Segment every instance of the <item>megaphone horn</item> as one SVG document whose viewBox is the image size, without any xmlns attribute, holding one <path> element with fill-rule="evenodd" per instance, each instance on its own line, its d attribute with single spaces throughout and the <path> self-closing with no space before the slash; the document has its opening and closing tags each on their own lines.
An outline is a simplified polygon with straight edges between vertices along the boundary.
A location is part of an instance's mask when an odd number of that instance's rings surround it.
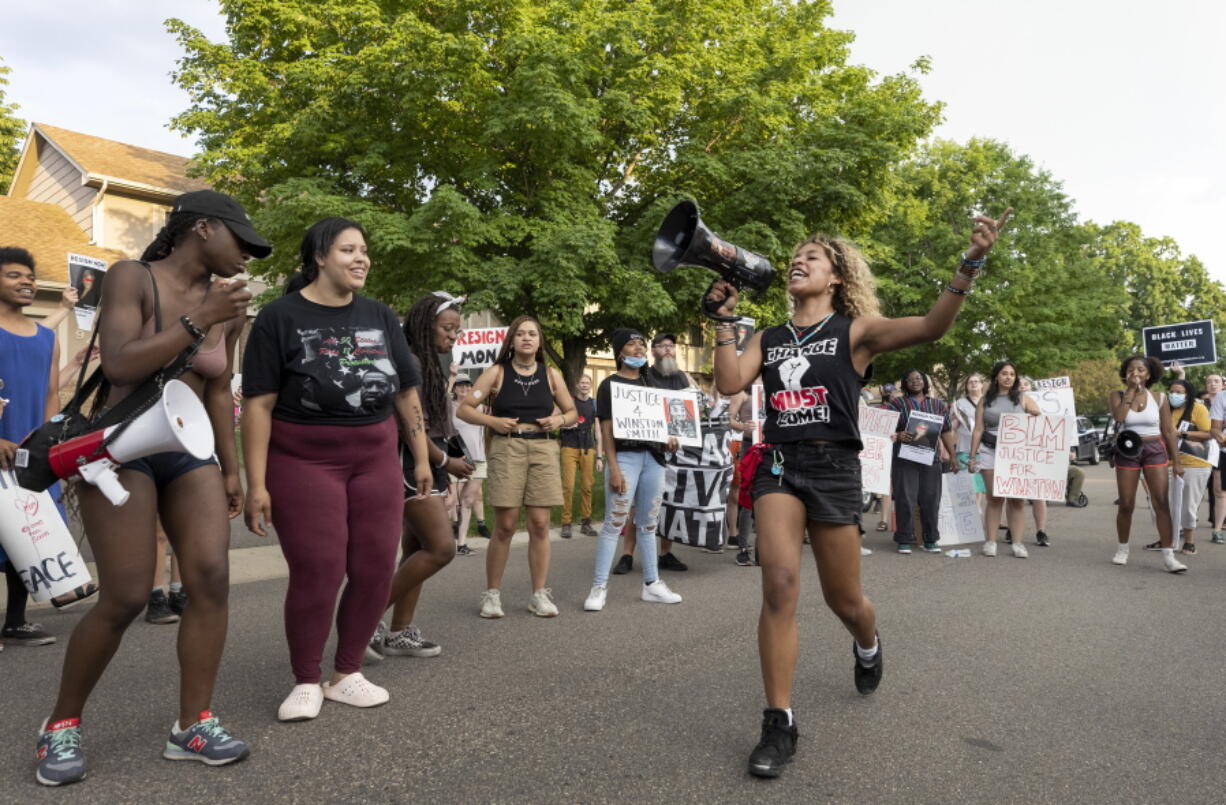
<svg viewBox="0 0 1226 805">
<path fill-rule="evenodd" d="M 66 479 L 79 474 L 86 481 L 99 487 L 114 505 L 119 506 L 127 501 L 128 494 L 119 483 L 114 471 L 116 466 L 145 456 L 163 452 L 186 452 L 199 459 L 208 458 L 214 451 L 214 436 L 206 409 L 190 386 L 178 380 L 171 380 L 165 386 L 158 402 L 125 427 L 117 425 L 91 432 L 51 447 L 47 461 L 58 478 Z"/>
</svg>

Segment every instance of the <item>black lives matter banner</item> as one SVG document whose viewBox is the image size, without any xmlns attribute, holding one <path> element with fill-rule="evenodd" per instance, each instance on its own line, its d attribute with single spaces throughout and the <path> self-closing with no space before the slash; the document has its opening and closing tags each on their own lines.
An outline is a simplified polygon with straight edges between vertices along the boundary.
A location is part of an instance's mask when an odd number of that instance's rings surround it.
<svg viewBox="0 0 1226 805">
<path fill-rule="evenodd" d="M 725 506 L 733 472 L 732 458 L 730 450 L 731 433 L 726 421 L 704 420 L 702 428 L 703 447 L 684 447 L 669 457 L 665 470 L 665 486 L 659 518 L 659 533 L 672 542 L 711 549 L 721 549 L 726 540 Z"/>
<path fill-rule="evenodd" d="M 1217 363 L 1214 328 L 1212 320 L 1203 320 L 1190 322 L 1143 328 L 1143 338 L 1145 355 L 1159 359 L 1166 366 L 1177 360 L 1183 367 Z"/>
</svg>

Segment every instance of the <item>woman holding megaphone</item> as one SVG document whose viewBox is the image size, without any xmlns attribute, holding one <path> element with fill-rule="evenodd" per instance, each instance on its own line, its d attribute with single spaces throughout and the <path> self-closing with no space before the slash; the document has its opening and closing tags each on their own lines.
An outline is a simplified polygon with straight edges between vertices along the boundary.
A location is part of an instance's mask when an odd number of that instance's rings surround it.
<svg viewBox="0 0 1226 805">
<path fill-rule="evenodd" d="M 183 585 L 191 600 L 179 627 L 180 697 L 177 720 L 164 746 L 165 758 L 221 765 L 241 760 L 250 753 L 246 743 L 229 735 L 209 709 L 227 630 L 229 519 L 241 513 L 243 497 L 234 443 L 230 385 L 232 359 L 251 294 L 238 276 L 252 258 L 267 257 L 272 247 L 256 232 L 238 201 L 214 191 L 196 191 L 178 197 L 165 225 L 139 261 L 120 261 L 106 272 L 105 299 L 100 308 L 101 367 L 111 387 L 104 406 L 113 407 L 191 347 L 198 348 L 180 379 L 203 399 L 215 439 L 216 459 L 198 459 L 186 452 L 160 452 L 121 465 L 118 480 L 131 495 L 122 507 L 113 505 L 96 486 L 76 485 L 81 514 L 95 555 L 101 589 L 98 603 L 79 621 L 67 648 L 57 701 L 38 741 L 38 781 L 46 785 L 62 785 L 83 780 L 87 769 L 81 746 L 81 720 L 87 699 L 117 649 L 128 624 L 144 611 L 156 559 L 155 523 L 159 512 L 180 563 Z"/>
<path fill-rule="evenodd" d="M 734 326 L 730 322 L 716 325 L 715 383 L 721 394 L 731 395 L 744 390 L 759 373 L 763 376 L 767 403 L 763 443 L 754 446 L 742 463 L 742 483 L 751 484 L 763 582 L 763 600 L 759 622 L 759 650 L 767 703 L 760 741 L 748 759 L 751 775 L 776 778 L 794 753 L 798 735 L 790 697 L 798 648 L 796 616 L 802 546 L 809 535 L 825 600 L 854 637 L 854 682 L 861 695 L 874 692 L 883 674 L 883 652 L 876 631 L 875 609 L 860 589 L 861 495 L 858 418 L 860 391 L 871 376 L 874 356 L 939 339 L 952 325 L 1002 228 L 1013 211 L 1007 209 L 1000 219 L 975 217 L 970 243 L 957 270 L 927 315 L 893 319 L 880 317 L 873 277 L 862 255 L 846 240 L 816 235 L 795 248 L 787 275 L 787 290 L 794 307 L 790 320 L 756 333 L 738 359 Z M 731 317 L 740 296 L 732 284 L 718 279 L 706 297 L 722 316 Z"/>
</svg>

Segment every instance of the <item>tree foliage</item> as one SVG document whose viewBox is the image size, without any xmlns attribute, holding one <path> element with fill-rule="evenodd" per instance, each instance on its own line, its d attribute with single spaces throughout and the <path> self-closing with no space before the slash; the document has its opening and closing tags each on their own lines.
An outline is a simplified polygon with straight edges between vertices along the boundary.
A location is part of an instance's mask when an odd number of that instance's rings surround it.
<svg viewBox="0 0 1226 805">
<path fill-rule="evenodd" d="M 12 69 L 0 64 L 0 194 L 7 193 L 19 158 L 19 149 L 25 134 L 26 126 L 25 121 L 16 116 L 18 105 L 6 103 L 5 88 L 9 83 L 7 76 Z"/>
<path fill-rule="evenodd" d="M 882 219 L 893 167 L 929 133 L 940 113 L 906 74 L 883 77 L 847 62 L 851 34 L 826 27 L 830 3 L 775 0 L 482 0 L 222 0 L 229 41 L 215 43 L 177 19 L 167 23 L 187 51 L 174 78 L 193 100 L 173 125 L 200 140 L 198 163 L 207 180 L 257 206 L 257 220 L 278 246 L 263 270 L 277 276 L 293 269 L 293 245 L 315 216 L 344 213 L 368 227 L 376 260 L 369 289 L 395 305 L 436 287 L 470 294 L 474 305 L 493 309 L 504 321 L 524 312 L 536 314 L 555 338 L 551 355 L 572 378 L 587 352 L 617 326 L 680 329 L 693 322 L 709 273 L 687 267 L 664 277 L 650 270 L 650 242 L 665 212 L 682 197 L 699 200 L 705 221 L 727 238 L 783 264 L 793 245 L 814 229 L 862 231 Z M 782 289 L 776 289 L 757 310 L 784 308 Z"/>
</svg>

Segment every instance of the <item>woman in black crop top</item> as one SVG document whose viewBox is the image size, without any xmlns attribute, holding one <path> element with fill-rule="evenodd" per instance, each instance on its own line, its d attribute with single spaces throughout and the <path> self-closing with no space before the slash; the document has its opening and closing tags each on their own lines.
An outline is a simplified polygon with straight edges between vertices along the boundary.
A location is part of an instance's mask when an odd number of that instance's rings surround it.
<svg viewBox="0 0 1226 805">
<path fill-rule="evenodd" d="M 525 508 L 529 539 L 529 560 L 533 590 L 528 610 L 544 618 L 559 614 L 546 584 L 550 555 L 549 530 L 551 508 L 562 504 L 559 450 L 552 431 L 577 422 L 576 407 L 560 373 L 544 364 L 543 337 L 539 323 L 528 315 L 512 321 L 494 366 L 485 370 L 461 403 L 456 415 L 463 421 L 488 427 L 492 434 L 487 456 L 490 504 L 495 508 L 495 528 L 486 557 L 487 590 L 482 594 L 481 617 L 502 618 L 500 588 L 511 539 L 517 524 L 521 507 Z M 489 401 L 491 410 L 487 415 L 477 407 Z"/>
<path fill-rule="evenodd" d="M 763 582 L 763 601 L 759 623 L 759 642 L 766 699 L 761 740 L 749 758 L 750 774 L 775 778 L 794 753 L 797 733 L 791 709 L 791 689 L 798 648 L 796 613 L 801 546 L 808 531 L 826 603 L 854 636 L 854 683 L 861 694 L 874 692 L 882 675 L 883 661 L 873 606 L 860 590 L 860 484 L 858 412 L 860 388 L 871 377 L 872 359 L 878 354 L 937 340 L 952 324 L 1011 210 L 997 220 L 977 216 L 968 248 L 956 273 L 927 315 L 894 319 L 880 317 L 872 274 L 859 251 L 842 239 L 814 236 L 794 250 L 787 276 L 787 289 L 795 308 L 790 321 L 758 332 L 738 359 L 734 325 L 718 324 L 714 370 L 718 391 L 729 396 L 743 390 L 761 372 L 768 401 L 763 443 L 754 446 L 742 463 L 742 483 L 751 484 Z M 731 315 L 739 298 L 735 287 L 719 279 L 708 294 L 723 315 Z"/>
</svg>

